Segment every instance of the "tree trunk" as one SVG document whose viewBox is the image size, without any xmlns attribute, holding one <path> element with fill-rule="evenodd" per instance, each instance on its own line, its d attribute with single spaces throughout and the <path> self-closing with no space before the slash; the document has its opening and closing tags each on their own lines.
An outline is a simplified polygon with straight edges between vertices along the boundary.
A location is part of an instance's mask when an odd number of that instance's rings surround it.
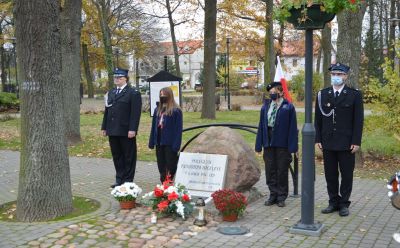
<svg viewBox="0 0 400 248">
<path fill-rule="evenodd" d="M 88 98 L 94 98 L 94 90 L 92 74 L 90 68 L 89 60 L 88 55 L 88 51 L 87 44 L 83 43 L 82 44 L 82 56 L 83 64 L 85 72 L 85 75 L 87 83 L 88 94 Z"/>
<path fill-rule="evenodd" d="M 181 77 L 181 74 L 179 60 L 179 53 L 177 45 L 176 37 L 175 32 L 175 24 L 172 17 L 172 12 L 170 4 L 170 0 L 166 0 L 166 5 L 168 14 L 168 18 L 170 27 L 171 37 L 173 46 L 174 56 L 175 66 L 177 75 L 175 76 Z"/>
<path fill-rule="evenodd" d="M 266 6 L 266 27 L 265 44 L 264 77 L 264 84 L 266 85 L 273 81 L 275 72 L 275 61 L 274 46 L 273 25 L 273 0 L 265 0 Z"/>
<path fill-rule="evenodd" d="M 320 72 L 321 63 L 322 57 L 322 46 L 321 46 L 318 51 L 317 57 L 317 61 L 316 65 L 315 72 L 319 74 Z"/>
<path fill-rule="evenodd" d="M 278 40 L 278 50 L 276 51 L 276 55 L 281 57 L 282 56 L 283 42 L 284 36 L 284 32 L 285 28 L 284 23 L 281 23 L 280 26 Z"/>
<path fill-rule="evenodd" d="M 331 64 L 332 60 L 331 53 L 332 55 L 331 31 L 331 27 L 329 24 L 324 26 L 326 27 L 322 30 L 321 35 L 322 36 L 321 41 L 321 47 L 323 51 L 323 69 L 324 87 L 329 87 L 331 84 L 331 78 L 330 73 L 328 70 Z"/>
<path fill-rule="evenodd" d="M 394 68 L 395 52 L 395 35 L 396 21 L 389 21 L 389 31 L 388 50 L 388 55 L 391 62 L 393 68 Z M 390 13 L 389 20 L 397 18 L 396 17 L 396 0 L 390 0 Z"/>
<path fill-rule="evenodd" d="M 204 39 L 204 74 L 205 80 L 203 88 L 202 111 L 201 118 L 215 119 L 215 93 L 216 71 L 216 23 L 217 9 L 216 0 L 205 0 L 205 6 Z"/>
<path fill-rule="evenodd" d="M 337 62 L 340 62 L 349 65 L 351 69 L 348 80 L 348 84 L 352 87 L 357 88 L 359 84 L 360 58 L 361 60 L 361 39 L 362 23 L 363 19 L 366 9 L 366 4 L 364 1 L 356 12 L 348 11 L 343 11 L 337 14 L 338 25 L 337 52 Z"/>
<path fill-rule="evenodd" d="M 65 0 L 63 10 L 61 13 L 61 47 L 62 65 L 63 95 L 63 100 L 65 127 L 65 133 L 68 143 L 71 145 L 75 144 L 81 141 L 80 128 L 80 79 L 81 75 L 80 58 L 81 17 L 82 0 Z"/>
<path fill-rule="evenodd" d="M 2 86 L 2 90 L 4 93 L 6 89 L 7 79 L 6 62 L 6 55 L 5 50 L 1 44 L 0 47 L 0 66 L 1 74 L 0 74 Z M 1 35 L 1 31 L 0 33 Z"/>
<path fill-rule="evenodd" d="M 358 88 L 359 82 L 359 77 L 361 54 L 361 41 L 362 23 L 363 19 L 366 9 L 366 4 L 367 3 L 363 2 L 358 11 L 354 12 L 350 11 L 344 11 L 340 12 L 337 16 L 338 24 L 337 53 L 337 61 L 346 64 L 351 68 L 347 84 L 351 87 Z M 360 152 L 356 153 L 356 167 L 362 167 L 363 163 L 361 149 Z"/>
<path fill-rule="evenodd" d="M 16 0 L 14 8 L 15 13 L 18 60 L 18 74 L 21 78 L 21 85 L 20 89 L 21 95 L 21 152 L 18 195 L 17 202 L 17 219 L 21 221 L 44 221 L 68 214 L 72 211 L 72 200 L 70 174 L 66 139 L 64 133 L 65 128 L 64 124 L 62 94 L 61 65 L 60 1 L 48 1 L 32 0 L 28 2 L 21 0 Z"/>
<path fill-rule="evenodd" d="M 104 46 L 105 60 L 106 68 L 108 75 L 108 89 L 112 89 L 114 87 L 113 70 L 114 66 L 112 56 L 113 58 L 112 50 L 111 35 L 110 28 L 109 28 L 107 20 L 108 20 L 109 8 L 106 3 L 105 0 L 100 0 L 98 1 L 92 0 L 96 7 L 98 12 L 98 17 L 100 21 L 100 23 L 102 34 Z"/>
</svg>

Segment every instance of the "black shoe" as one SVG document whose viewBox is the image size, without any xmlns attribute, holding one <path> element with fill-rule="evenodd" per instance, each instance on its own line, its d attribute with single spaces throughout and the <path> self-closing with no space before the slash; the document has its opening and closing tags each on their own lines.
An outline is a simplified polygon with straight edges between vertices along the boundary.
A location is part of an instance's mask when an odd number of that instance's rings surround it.
<svg viewBox="0 0 400 248">
<path fill-rule="evenodd" d="M 349 215 L 349 211 L 348 207 L 341 207 L 339 211 L 339 215 L 343 217 L 344 216 L 348 216 Z"/>
<path fill-rule="evenodd" d="M 269 199 L 265 201 L 264 205 L 266 206 L 270 206 L 276 204 L 277 203 L 276 199 L 269 198 Z"/>
<path fill-rule="evenodd" d="M 321 211 L 321 213 L 326 214 L 332 213 L 339 210 L 339 208 L 331 205 L 329 205 L 329 206 Z"/>
<path fill-rule="evenodd" d="M 114 188 L 117 186 L 120 186 L 120 184 L 116 183 L 113 184 L 109 187 Z"/>
<path fill-rule="evenodd" d="M 278 207 L 285 207 L 286 206 L 285 201 L 280 201 L 277 203 Z"/>
</svg>

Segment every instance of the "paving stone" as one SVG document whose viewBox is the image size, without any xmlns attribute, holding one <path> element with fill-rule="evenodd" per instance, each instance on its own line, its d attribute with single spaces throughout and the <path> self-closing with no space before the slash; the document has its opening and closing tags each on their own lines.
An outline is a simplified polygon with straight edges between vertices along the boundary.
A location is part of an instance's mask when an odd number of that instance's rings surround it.
<svg viewBox="0 0 400 248">
<path fill-rule="evenodd" d="M 149 240 L 153 238 L 154 236 L 155 235 L 147 234 L 142 234 L 138 237 L 148 240 Z"/>
<path fill-rule="evenodd" d="M 62 245 L 60 246 L 67 245 L 69 241 L 66 239 L 61 239 L 63 240 L 59 240 L 54 243 L 57 245 Z"/>
<path fill-rule="evenodd" d="M 40 245 L 40 241 L 31 241 L 27 243 L 29 244 L 27 245 L 36 246 Z"/>
<path fill-rule="evenodd" d="M 120 235 L 122 236 L 117 236 L 116 239 L 119 240 L 127 240 L 130 238 L 128 236 Z"/>
<path fill-rule="evenodd" d="M 60 238 L 64 236 L 66 234 L 64 233 L 55 233 L 47 235 L 47 237 L 52 238 Z"/>
<path fill-rule="evenodd" d="M 92 234 L 94 234 L 98 233 L 98 230 L 89 230 L 85 233 Z"/>
<path fill-rule="evenodd" d="M 88 245 L 93 245 L 97 243 L 97 241 L 93 239 L 88 239 L 84 241 L 83 244 Z"/>
</svg>

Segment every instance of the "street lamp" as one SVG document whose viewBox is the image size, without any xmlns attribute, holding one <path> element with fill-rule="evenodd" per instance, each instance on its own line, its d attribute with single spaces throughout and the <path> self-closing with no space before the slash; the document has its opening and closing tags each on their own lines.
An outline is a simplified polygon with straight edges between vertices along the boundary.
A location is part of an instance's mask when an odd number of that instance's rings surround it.
<svg viewBox="0 0 400 248">
<path fill-rule="evenodd" d="M 230 93 L 230 80 L 229 71 L 230 67 L 229 60 L 229 46 L 231 37 L 227 36 L 229 37 L 226 37 L 227 50 L 226 69 L 227 67 L 227 83 L 228 99 L 228 110 L 231 110 Z"/>
<path fill-rule="evenodd" d="M 226 102 L 227 99 L 227 53 L 224 53 L 225 70 L 224 75 L 224 98 Z"/>
<path fill-rule="evenodd" d="M 295 28 L 301 30 L 305 30 L 305 122 L 302 129 L 302 173 L 301 214 L 301 220 L 289 229 L 291 233 L 315 236 L 320 236 L 324 227 L 323 223 L 315 222 L 314 219 L 314 211 L 315 161 L 314 157 L 315 153 L 315 129 L 312 120 L 312 89 L 313 51 L 313 30 L 318 29 L 323 29 L 326 23 L 330 21 L 334 18 L 335 14 L 333 14 L 321 11 L 320 5 L 313 5 L 297 9 L 294 8 L 290 10 L 292 16 L 287 20 L 293 24 L 294 24 Z M 306 7 L 309 14 L 313 10 L 315 15 L 308 15 L 308 19 L 304 21 L 296 17 L 299 16 L 305 11 Z"/>
</svg>

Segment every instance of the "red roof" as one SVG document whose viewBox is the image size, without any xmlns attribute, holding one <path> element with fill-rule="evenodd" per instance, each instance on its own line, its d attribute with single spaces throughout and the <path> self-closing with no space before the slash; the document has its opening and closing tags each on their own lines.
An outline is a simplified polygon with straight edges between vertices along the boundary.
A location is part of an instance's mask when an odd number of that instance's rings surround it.
<svg viewBox="0 0 400 248">
<path fill-rule="evenodd" d="M 192 54 L 198 49 L 203 47 L 203 41 L 201 40 L 189 40 L 187 41 L 178 41 L 177 43 L 178 49 L 178 53 L 181 54 Z M 174 55 L 172 42 L 160 42 L 160 43 L 162 47 L 162 51 L 163 55 Z"/>
<path fill-rule="evenodd" d="M 282 56 L 296 56 L 301 57 L 305 56 L 305 40 L 301 39 L 300 40 L 284 41 L 282 47 L 283 45 L 282 52 Z M 320 48 L 320 43 L 318 40 L 314 39 L 313 49 L 313 53 L 314 55 L 318 54 L 319 46 Z M 276 42 L 275 44 L 275 48 L 278 48 L 278 44 Z"/>
</svg>

